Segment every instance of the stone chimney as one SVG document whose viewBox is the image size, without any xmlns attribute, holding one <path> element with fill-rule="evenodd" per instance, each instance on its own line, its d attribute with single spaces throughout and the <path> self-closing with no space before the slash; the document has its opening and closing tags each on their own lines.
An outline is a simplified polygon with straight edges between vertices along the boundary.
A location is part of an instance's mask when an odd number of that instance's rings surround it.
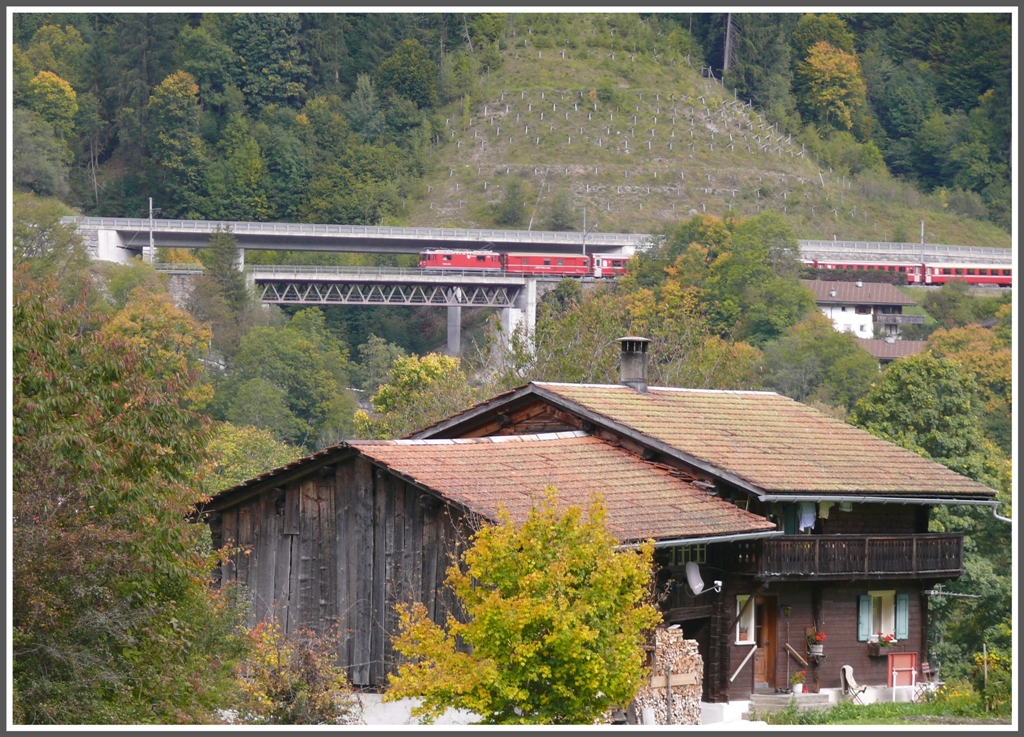
<svg viewBox="0 0 1024 737">
<path fill-rule="evenodd" d="M 643 337 L 627 336 L 619 339 L 621 347 L 620 370 L 620 383 L 625 385 L 641 393 L 647 393 L 648 344 L 652 341 Z"/>
</svg>

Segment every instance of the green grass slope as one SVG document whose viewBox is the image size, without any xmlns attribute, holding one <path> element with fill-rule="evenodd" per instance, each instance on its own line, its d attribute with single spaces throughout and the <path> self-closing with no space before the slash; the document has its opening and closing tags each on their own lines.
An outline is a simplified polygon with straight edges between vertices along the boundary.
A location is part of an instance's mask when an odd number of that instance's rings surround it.
<svg viewBox="0 0 1024 737">
<path fill-rule="evenodd" d="M 684 55 L 649 41 L 647 50 L 632 50 L 614 42 L 597 42 L 594 16 L 580 14 L 558 24 L 559 37 L 535 35 L 522 19 L 507 31 L 498 69 L 481 72 L 476 91 L 444 110 L 445 127 L 436 147 L 436 168 L 425 177 L 407 204 L 404 224 L 425 226 L 495 227 L 494 205 L 501 200 L 510 177 L 520 177 L 525 185 L 526 218 L 521 227 L 548 230 L 555 197 L 568 195 L 576 231 L 582 228 L 584 207 L 588 226 L 602 232 L 655 232 L 696 213 L 743 217 L 772 209 L 786 214 L 799 238 L 917 242 L 922 219 L 928 242 L 1009 248 L 1011 236 L 993 224 L 946 212 L 938 195 L 924 195 L 909 185 L 873 171 L 854 175 L 819 165 L 801 141 L 702 72 Z"/>
</svg>

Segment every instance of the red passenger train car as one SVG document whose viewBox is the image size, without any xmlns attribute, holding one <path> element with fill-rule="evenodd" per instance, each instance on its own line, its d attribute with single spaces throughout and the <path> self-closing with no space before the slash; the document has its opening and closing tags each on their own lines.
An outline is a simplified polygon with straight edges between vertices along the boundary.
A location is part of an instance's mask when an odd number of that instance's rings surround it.
<svg viewBox="0 0 1024 737">
<path fill-rule="evenodd" d="M 420 253 L 419 266 L 425 270 L 464 270 L 493 272 L 502 271 L 508 274 L 522 275 L 611 278 L 625 273 L 627 258 L 623 256 L 537 253 L 501 253 L 490 251 L 428 249 Z"/>
<path fill-rule="evenodd" d="M 851 270 L 886 271 L 906 274 L 908 284 L 916 284 L 923 283 L 923 264 L 914 262 L 884 262 L 860 260 L 840 259 L 821 260 L 817 259 L 803 259 L 804 263 L 815 268 L 830 270 Z"/>
<path fill-rule="evenodd" d="M 505 265 L 505 271 L 510 274 L 544 275 L 574 276 L 579 277 L 591 275 L 589 257 L 581 255 L 561 255 L 537 253 L 523 253 L 509 254 L 501 254 Z"/>
<path fill-rule="evenodd" d="M 955 280 L 964 280 L 972 284 L 987 284 L 1006 287 L 1012 286 L 1012 268 L 1001 265 L 962 263 L 926 263 L 925 268 L 925 284 L 940 284 Z"/>
<path fill-rule="evenodd" d="M 802 259 L 804 263 L 815 268 L 830 270 L 852 270 L 897 272 L 906 274 L 908 284 L 931 285 L 940 285 L 953 280 L 960 280 L 976 285 L 990 285 L 1004 287 L 1012 287 L 1012 268 L 1005 265 L 985 263 L 890 262 L 842 259 Z"/>
</svg>

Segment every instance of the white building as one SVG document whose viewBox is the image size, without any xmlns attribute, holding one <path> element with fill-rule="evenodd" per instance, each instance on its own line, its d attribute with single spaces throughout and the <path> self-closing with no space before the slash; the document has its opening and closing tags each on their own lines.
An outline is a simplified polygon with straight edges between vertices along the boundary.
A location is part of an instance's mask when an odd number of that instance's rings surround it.
<svg viewBox="0 0 1024 737">
<path fill-rule="evenodd" d="M 852 332 L 858 338 L 871 339 L 874 335 L 874 327 L 877 323 L 885 335 L 899 336 L 899 325 L 911 323 L 920 324 L 924 322 L 924 315 L 902 315 L 903 307 L 916 305 L 915 301 L 906 296 L 890 283 L 802 280 L 803 284 L 814 293 L 817 305 L 824 315 L 830 318 L 838 331 Z"/>
</svg>

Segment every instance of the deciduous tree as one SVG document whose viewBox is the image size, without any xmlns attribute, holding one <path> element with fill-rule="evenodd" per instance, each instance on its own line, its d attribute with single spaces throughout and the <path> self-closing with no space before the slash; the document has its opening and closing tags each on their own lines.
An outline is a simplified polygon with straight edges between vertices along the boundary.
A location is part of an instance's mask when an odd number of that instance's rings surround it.
<svg viewBox="0 0 1024 737">
<path fill-rule="evenodd" d="M 796 83 L 798 91 L 798 105 L 805 117 L 827 127 L 848 130 L 853 128 L 856 117 L 866 104 L 866 87 L 861 76 L 860 64 L 855 55 L 838 49 L 823 40 L 812 46 L 806 58 L 797 65 Z"/>
<path fill-rule="evenodd" d="M 186 406 L 199 376 L 195 370 L 164 372 L 160 356 L 173 347 L 159 338 L 144 345 L 115 330 L 91 331 L 85 302 L 73 307 L 61 301 L 53 281 L 33 282 L 20 267 L 15 274 L 13 373 L 13 627 L 14 721 L 21 724 L 144 723 L 208 722 L 214 709 L 229 706 L 235 687 L 233 664 L 245 649 L 229 599 L 209 590 L 209 560 L 200 552 L 200 530 L 185 519 L 201 496 L 197 478 L 204 463 L 207 422 Z"/>
<path fill-rule="evenodd" d="M 556 489 L 550 487 L 519 526 L 503 511 L 496 526 L 485 526 L 472 538 L 472 545 L 448 571 L 447 580 L 465 612 L 465 622 L 450 616 L 444 629 L 430 620 L 423 604 L 400 605 L 400 632 L 394 648 L 408 659 L 391 680 L 385 699 L 422 698 L 414 713 L 432 722 L 448 708 L 463 708 L 480 715 L 484 724 L 593 724 L 611 705 L 629 703 L 641 686 L 644 673 L 643 637 L 661 618 L 649 599 L 653 546 L 647 542 L 635 550 L 619 550 L 605 525 L 606 510 L 600 500 L 593 501 L 585 517 L 580 507 L 558 508 Z"/>
<path fill-rule="evenodd" d="M 461 367 L 459 359 L 431 352 L 423 357 L 412 355 L 395 359 L 388 374 L 387 383 L 380 385 L 371 400 L 375 412 L 372 417 L 360 409 L 355 415 L 356 431 L 360 437 L 390 438 L 401 437 L 412 431 L 428 425 L 471 405 L 476 395 Z"/>
<path fill-rule="evenodd" d="M 884 372 L 881 378 L 857 404 L 850 414 L 850 421 L 877 436 L 939 462 L 955 471 L 997 489 L 1003 484 L 1003 460 L 997 448 L 982 435 L 978 414 L 982 407 L 974 377 L 948 358 L 937 358 L 929 353 L 921 353 L 897 361 Z"/>
</svg>

